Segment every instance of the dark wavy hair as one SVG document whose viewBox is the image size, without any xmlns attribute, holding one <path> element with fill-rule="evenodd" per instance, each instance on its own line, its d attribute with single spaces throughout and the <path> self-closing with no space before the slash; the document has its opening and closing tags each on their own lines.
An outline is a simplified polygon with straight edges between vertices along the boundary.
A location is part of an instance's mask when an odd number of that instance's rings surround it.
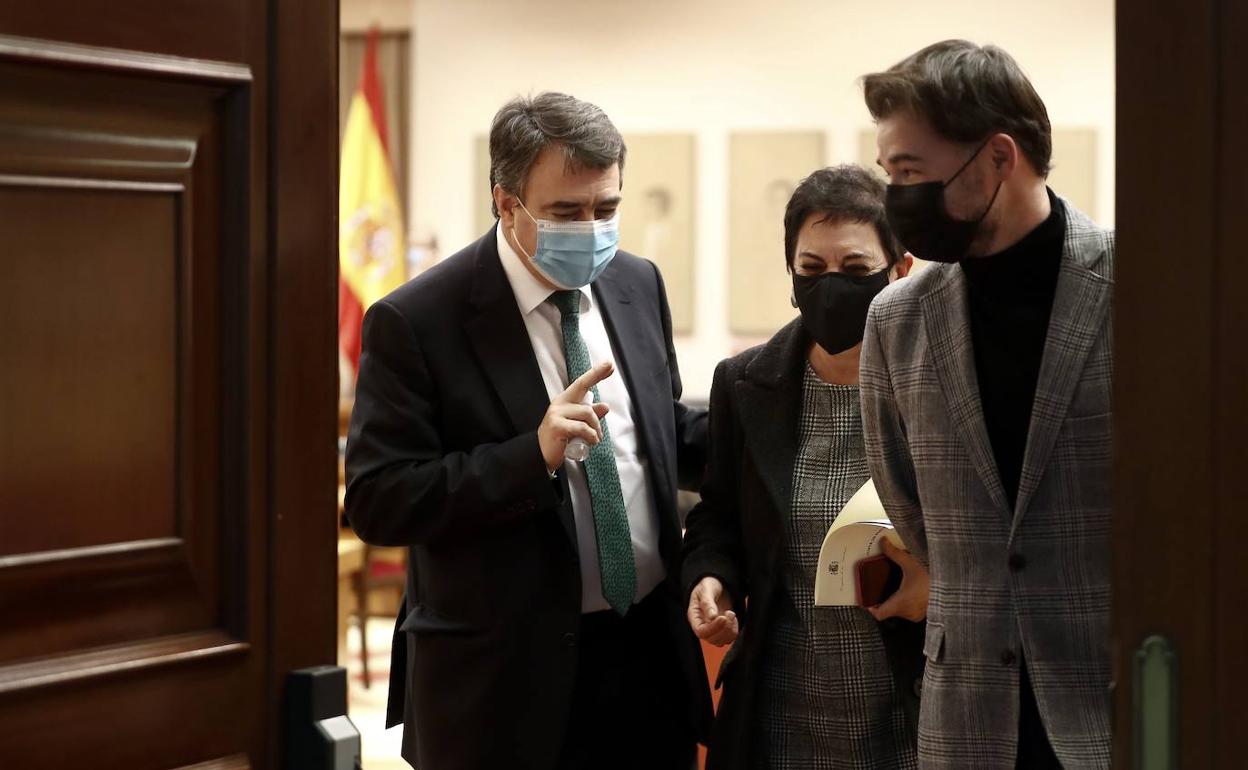
<svg viewBox="0 0 1248 770">
<path fill-rule="evenodd" d="M 951 141 L 966 143 L 979 142 L 996 133 L 1005 133 L 1012 137 L 1037 173 L 1046 177 L 1051 167 L 1052 144 L 1050 120 L 1045 105 L 1015 59 L 1002 49 L 993 45 L 980 46 L 964 40 L 946 40 L 926 47 L 884 71 L 863 76 L 865 103 L 877 122 L 899 112 L 909 112 L 926 120 L 939 135 Z"/>
<path fill-rule="evenodd" d="M 545 92 L 533 97 L 517 97 L 506 103 L 494 117 L 489 138 L 490 161 L 490 188 L 499 183 L 510 194 L 522 195 L 529 171 L 543 148 L 550 144 L 561 145 L 568 167 L 604 169 L 618 163 L 622 175 L 627 150 L 621 135 L 609 118 L 599 107 L 566 94 L 555 92 Z M 491 203 L 495 218 L 499 215 L 496 204 Z"/>
<path fill-rule="evenodd" d="M 904 251 L 888 224 L 884 204 L 886 187 L 884 182 L 875 174 L 858 165 L 846 164 L 817 170 L 801 181 L 788 202 L 784 217 L 786 268 L 792 272 L 797 238 L 805 222 L 813 215 L 820 216 L 819 222 L 854 222 L 872 225 L 877 232 L 891 268 L 901 260 Z"/>
</svg>

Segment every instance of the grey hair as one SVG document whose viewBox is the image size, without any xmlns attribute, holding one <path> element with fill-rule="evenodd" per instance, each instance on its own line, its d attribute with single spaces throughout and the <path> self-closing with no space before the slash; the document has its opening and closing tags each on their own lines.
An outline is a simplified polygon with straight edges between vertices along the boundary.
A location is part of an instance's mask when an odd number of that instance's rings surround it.
<svg viewBox="0 0 1248 770">
<path fill-rule="evenodd" d="M 549 144 L 558 144 L 563 147 L 566 164 L 573 168 L 605 169 L 616 164 L 623 170 L 626 148 L 622 136 L 604 112 L 595 105 L 562 93 L 545 92 L 533 97 L 518 97 L 505 104 L 494 117 L 489 137 L 491 191 L 496 184 L 517 197 L 521 194 L 531 168 L 541 151 Z M 499 216 L 497 204 L 492 202 L 492 210 L 495 217 Z"/>
</svg>

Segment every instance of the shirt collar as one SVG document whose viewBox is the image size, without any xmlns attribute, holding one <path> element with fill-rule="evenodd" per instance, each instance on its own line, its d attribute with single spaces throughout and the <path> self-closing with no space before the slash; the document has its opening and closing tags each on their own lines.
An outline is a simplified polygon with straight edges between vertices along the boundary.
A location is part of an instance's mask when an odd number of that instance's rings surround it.
<svg viewBox="0 0 1248 770">
<path fill-rule="evenodd" d="M 527 316 L 557 291 L 539 281 L 525 266 L 522 261 L 525 257 L 517 253 L 504 234 L 501 219 L 496 226 L 497 249 L 502 266 L 511 286 L 522 316 Z M 592 306 L 592 293 L 581 289 L 580 311 L 583 315 Z"/>
</svg>

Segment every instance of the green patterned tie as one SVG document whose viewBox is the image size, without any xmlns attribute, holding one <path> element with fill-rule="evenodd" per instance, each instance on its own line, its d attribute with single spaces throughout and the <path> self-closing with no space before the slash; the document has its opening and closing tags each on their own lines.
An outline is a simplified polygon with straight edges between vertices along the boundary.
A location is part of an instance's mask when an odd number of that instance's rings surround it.
<svg viewBox="0 0 1248 770">
<path fill-rule="evenodd" d="M 609 605 L 620 615 L 625 615 L 632 605 L 636 590 L 635 564 L 628 518 L 607 424 L 605 418 L 601 422 L 603 436 L 601 442 L 593 446 L 583 463 L 590 492 L 595 528 L 603 593 Z M 579 328 L 579 319 L 581 291 L 557 291 L 550 299 L 560 312 L 569 383 L 584 374 L 590 367 L 589 355 Z M 600 401 L 597 386 L 592 389 L 594 404 Z"/>
</svg>

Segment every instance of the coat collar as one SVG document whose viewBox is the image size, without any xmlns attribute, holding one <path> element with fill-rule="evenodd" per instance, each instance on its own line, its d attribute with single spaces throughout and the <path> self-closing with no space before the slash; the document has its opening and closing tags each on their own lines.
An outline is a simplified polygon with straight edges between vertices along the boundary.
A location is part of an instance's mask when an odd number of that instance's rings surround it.
<svg viewBox="0 0 1248 770">
<path fill-rule="evenodd" d="M 782 388 L 787 380 L 795 378 L 800 379 L 810 345 L 810 339 L 798 317 L 783 327 L 767 342 L 763 344 L 743 372 L 745 378 L 765 388 Z"/>
<path fill-rule="evenodd" d="M 475 244 L 472 286 L 468 301 L 475 311 L 465 322 L 465 331 L 480 363 L 505 409 L 517 435 L 537 430 L 550 402 L 516 298 L 500 259 L 495 233 L 492 229 Z M 559 518 L 574 548 L 577 543 L 574 520 L 569 498 L 565 493 L 565 504 L 559 507 Z"/>
<path fill-rule="evenodd" d="M 773 500 L 774 507 L 783 520 L 787 520 L 791 512 L 793 471 L 798 447 L 802 379 L 810 341 L 799 317 L 784 327 L 765 344 L 747 365 L 735 387 L 741 424 L 747 447 Z"/>
<path fill-rule="evenodd" d="M 1105 320 L 1113 279 L 1103 274 L 1113 268 L 1109 234 L 1060 198 L 1067 220 L 1060 270 L 1035 395 L 1016 505 L 1011 512 L 994 458 L 983 414 L 968 315 L 966 284 L 963 271 L 954 265 L 928 267 L 941 273 L 919 300 L 931 350 L 931 356 L 954 426 L 993 501 L 1002 512 L 1009 512 L 1015 528 L 1036 493 L 1083 370 L 1083 366 Z"/>
<path fill-rule="evenodd" d="M 647 467 L 661 521 L 660 552 L 667 563 L 678 556 L 681 525 L 674 501 L 677 480 L 673 474 L 678 458 L 667 454 L 676 450 L 662 440 L 672 430 L 662 422 L 673 420 L 673 394 L 670 377 L 656 378 L 652 376 L 667 360 L 666 342 L 656 316 L 656 307 L 646 302 L 634 302 L 636 288 L 629 279 L 628 264 L 636 265 L 636 257 L 621 252 L 591 286 L 591 293 L 598 306 L 616 361 L 632 402 L 632 416 L 639 440 L 649 461 Z M 667 489 L 673 492 L 670 496 L 660 492 Z"/>
<path fill-rule="evenodd" d="M 1107 233 L 1064 201 L 1068 222 L 1061 266 L 1033 404 L 1013 525 L 1015 529 L 1027 510 L 1042 480 L 1063 422 L 1070 409 L 1090 351 L 1101 337 L 1108 317 L 1113 286 L 1111 249 Z"/>
<path fill-rule="evenodd" d="M 666 359 L 666 350 L 647 343 L 653 339 L 644 329 L 648 319 L 643 316 L 644 306 L 633 302 L 633 289 L 623 274 L 622 264 L 614 260 L 592 285 L 592 295 L 597 303 L 620 371 L 633 404 L 633 419 L 647 455 L 652 461 L 649 465 L 649 472 L 659 474 L 658 483 L 675 487 L 675 479 L 669 479 L 668 464 L 660 461 L 664 452 L 657 439 L 664 434 L 663 427 L 655 422 L 657 415 L 670 415 L 672 396 L 669 382 L 666 389 L 656 390 L 648 375 Z"/>
<path fill-rule="evenodd" d="M 490 232 L 476 243 L 475 249 L 472 286 L 469 299 L 476 312 L 466 321 L 466 331 L 482 365 L 503 402 L 516 432 L 521 433 L 536 429 L 544 416 L 549 400 L 516 299 L 498 253 L 494 233 Z"/>
<path fill-rule="evenodd" d="M 1007 497 L 996 464 L 982 410 L 969 318 L 965 277 L 958 265 L 942 265 L 925 268 L 942 272 L 934 287 L 919 300 L 930 348 L 931 357 L 947 407 L 955 428 L 994 504 L 1003 512 L 1008 510 Z"/>
</svg>

